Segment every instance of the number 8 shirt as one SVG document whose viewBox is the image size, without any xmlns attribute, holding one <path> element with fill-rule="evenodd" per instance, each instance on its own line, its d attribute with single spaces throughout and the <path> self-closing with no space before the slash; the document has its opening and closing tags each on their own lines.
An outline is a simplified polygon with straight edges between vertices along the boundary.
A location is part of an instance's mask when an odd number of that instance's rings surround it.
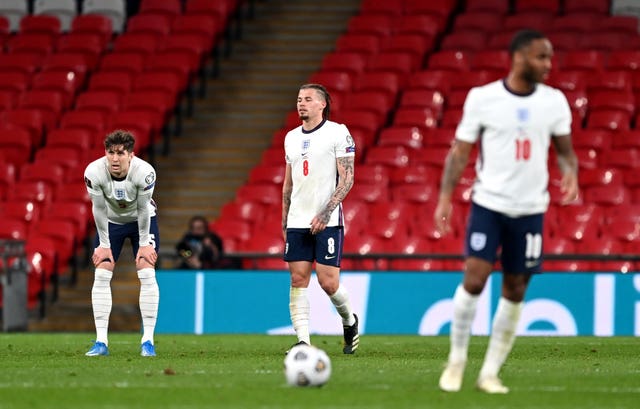
<svg viewBox="0 0 640 409">
<path fill-rule="evenodd" d="M 324 209 L 334 192 L 338 181 L 336 158 L 355 156 L 355 144 L 346 126 L 325 119 L 314 129 L 306 131 L 300 126 L 287 133 L 284 143 L 286 164 L 291 165 L 291 173 L 293 185 L 291 197 L 291 202 L 287 219 L 287 228 L 310 228 L 310 224 L 313 218 Z M 339 226 L 343 224 L 342 215 L 342 204 L 333 211 L 327 226 Z"/>
<path fill-rule="evenodd" d="M 470 90 L 465 101 L 463 115 L 455 134 L 456 139 L 473 144 L 479 140 L 479 150 L 476 165 L 476 180 L 473 187 L 472 201 L 481 206 L 514 217 L 546 212 L 549 203 L 547 159 L 551 137 L 569 135 L 571 131 L 571 112 L 566 99 L 560 90 L 538 83 L 532 93 L 524 94 L 517 94 L 507 89 L 502 79 Z"/>
</svg>

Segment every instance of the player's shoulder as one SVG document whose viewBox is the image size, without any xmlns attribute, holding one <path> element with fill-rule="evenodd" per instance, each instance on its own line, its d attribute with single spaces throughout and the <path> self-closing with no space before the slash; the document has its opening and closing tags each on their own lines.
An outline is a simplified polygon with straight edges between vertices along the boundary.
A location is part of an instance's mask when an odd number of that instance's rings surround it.
<svg viewBox="0 0 640 409">
<path fill-rule="evenodd" d="M 564 96 L 564 93 L 559 89 L 547 84 L 542 83 L 538 83 L 540 84 L 537 84 L 537 90 L 545 95 L 549 95 L 557 97 Z"/>
<path fill-rule="evenodd" d="M 150 184 L 155 181 L 155 170 L 153 166 L 148 162 L 138 157 L 134 156 L 131 162 L 130 166 L 131 178 L 134 180 L 143 180 L 143 183 Z"/>
<path fill-rule="evenodd" d="M 85 175 L 87 175 L 95 177 L 104 174 L 107 168 L 105 163 L 106 159 L 105 157 L 101 157 L 91 162 L 86 166 L 85 171 Z"/>
</svg>

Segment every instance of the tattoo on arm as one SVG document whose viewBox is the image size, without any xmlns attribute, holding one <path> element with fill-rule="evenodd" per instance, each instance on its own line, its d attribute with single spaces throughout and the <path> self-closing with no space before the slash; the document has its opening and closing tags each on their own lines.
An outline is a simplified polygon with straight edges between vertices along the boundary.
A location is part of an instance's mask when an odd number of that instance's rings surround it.
<svg viewBox="0 0 640 409">
<path fill-rule="evenodd" d="M 331 198 L 319 216 L 324 223 L 328 223 L 331 215 L 335 209 L 345 198 L 352 187 L 354 182 L 354 157 L 342 157 L 336 159 L 339 177 L 338 183 L 334 192 Z"/>
<path fill-rule="evenodd" d="M 285 172 L 285 178 L 283 183 L 282 196 L 282 227 L 283 231 L 286 229 L 288 217 L 288 213 L 290 208 L 291 202 L 291 197 L 293 186 L 290 170 L 290 168 L 287 164 L 287 168 Z"/>
<path fill-rule="evenodd" d="M 468 156 L 463 154 L 453 147 L 449 152 L 445 160 L 441 182 L 441 194 L 445 194 L 450 195 L 455 188 L 468 162 Z"/>
</svg>

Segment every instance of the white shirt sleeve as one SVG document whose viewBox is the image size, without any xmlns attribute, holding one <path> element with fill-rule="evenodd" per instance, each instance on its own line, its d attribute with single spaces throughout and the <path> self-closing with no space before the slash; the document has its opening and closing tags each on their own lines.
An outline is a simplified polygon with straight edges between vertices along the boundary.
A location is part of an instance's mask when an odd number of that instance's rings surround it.
<svg viewBox="0 0 640 409">
<path fill-rule="evenodd" d="M 479 113 L 481 106 L 477 88 L 472 88 L 467 95 L 463 108 L 463 113 L 462 118 L 456 129 L 455 138 L 470 143 L 475 143 L 479 136 L 482 127 L 481 122 L 481 117 Z"/>
<path fill-rule="evenodd" d="M 151 211 L 150 213 L 151 200 L 156 181 L 156 173 L 152 166 L 148 164 L 142 168 L 139 180 L 136 184 L 138 189 L 137 202 L 138 228 L 139 232 L 139 246 L 147 246 L 151 244 L 150 237 L 149 238 Z"/>
<path fill-rule="evenodd" d="M 337 158 L 342 157 L 346 157 L 355 156 L 355 152 L 356 148 L 354 139 L 353 138 L 345 125 L 340 125 L 339 129 L 339 133 L 336 139 L 336 143 L 335 152 Z"/>
<path fill-rule="evenodd" d="M 551 131 L 552 135 L 557 136 L 562 136 L 571 134 L 571 130 L 572 116 L 570 107 L 565 96 L 562 92 L 558 90 L 553 90 L 556 94 L 557 98 L 557 108 L 558 118 L 553 125 Z"/>
</svg>

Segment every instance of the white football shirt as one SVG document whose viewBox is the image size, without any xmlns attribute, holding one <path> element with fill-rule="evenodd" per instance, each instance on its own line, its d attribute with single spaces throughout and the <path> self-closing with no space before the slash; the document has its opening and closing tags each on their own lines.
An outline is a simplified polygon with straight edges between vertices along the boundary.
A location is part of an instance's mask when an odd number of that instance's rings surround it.
<svg viewBox="0 0 640 409">
<path fill-rule="evenodd" d="M 143 195 L 152 196 L 156 180 L 156 174 L 154 168 L 146 161 L 134 156 L 131 161 L 127 176 L 122 180 L 115 180 L 109 172 L 106 157 L 99 158 L 88 165 L 85 171 L 85 181 L 89 195 L 104 196 L 107 206 L 107 217 L 109 222 L 119 224 L 134 222 L 138 220 L 137 203 L 138 197 Z M 156 210 L 152 200 L 149 205 L 149 216 L 155 216 Z"/>
<path fill-rule="evenodd" d="M 313 218 L 324 209 L 335 191 L 338 180 L 336 158 L 355 156 L 355 143 L 345 125 L 326 120 L 313 130 L 307 132 L 300 126 L 287 133 L 284 143 L 286 163 L 291 165 L 291 173 L 293 185 L 287 223 L 287 228 L 309 228 Z M 343 224 L 342 215 L 342 204 L 333 211 L 327 226 L 338 226 Z"/>
<path fill-rule="evenodd" d="M 472 88 L 466 98 L 462 119 L 456 130 L 456 138 L 464 142 L 474 143 L 479 140 L 479 151 L 476 166 L 477 177 L 473 189 L 472 200 L 482 206 L 514 217 L 545 212 L 549 204 L 548 183 L 549 178 L 547 165 L 549 146 L 553 136 L 569 135 L 571 131 L 571 111 L 564 94 L 559 90 L 539 83 L 531 94 L 519 95 L 507 89 L 502 79 L 479 87 Z"/>
</svg>

